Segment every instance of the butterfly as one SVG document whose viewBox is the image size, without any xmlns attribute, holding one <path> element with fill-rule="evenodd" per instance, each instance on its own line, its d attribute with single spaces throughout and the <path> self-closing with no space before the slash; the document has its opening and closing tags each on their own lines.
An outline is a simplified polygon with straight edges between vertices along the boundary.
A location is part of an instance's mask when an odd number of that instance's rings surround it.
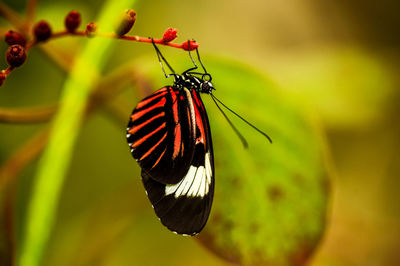
<svg viewBox="0 0 400 266">
<path fill-rule="evenodd" d="M 131 114 L 127 129 L 127 140 L 132 155 L 141 168 L 142 181 L 148 197 L 156 213 L 162 224 L 175 233 L 186 235 L 196 235 L 204 228 L 209 216 L 213 199 L 215 183 L 214 157 L 211 133 L 207 113 L 200 94 L 210 94 L 215 103 L 246 146 L 246 142 L 219 106 L 217 101 L 257 130 L 259 130 L 235 113 L 216 98 L 213 94 L 214 87 L 211 82 L 211 76 L 206 70 L 200 59 L 199 53 L 196 47 L 197 57 L 205 73 L 194 72 L 198 68 L 189 51 L 190 57 L 195 66 L 185 71 L 181 74 L 176 74 L 153 42 L 159 60 L 165 77 L 174 76 L 174 84 L 163 87 L 139 102 Z M 162 61 L 166 64 L 173 74 L 166 75 Z"/>
</svg>

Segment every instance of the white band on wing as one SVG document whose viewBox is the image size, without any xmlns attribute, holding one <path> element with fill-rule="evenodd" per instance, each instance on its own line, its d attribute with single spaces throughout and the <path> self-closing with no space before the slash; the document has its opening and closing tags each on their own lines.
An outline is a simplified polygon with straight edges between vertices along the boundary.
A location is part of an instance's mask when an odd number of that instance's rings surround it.
<svg viewBox="0 0 400 266">
<path fill-rule="evenodd" d="M 205 166 L 200 166 L 196 167 L 191 165 L 185 177 L 178 183 L 174 185 L 166 185 L 165 190 L 165 195 L 174 194 L 175 198 L 182 196 L 193 197 L 204 197 L 209 191 L 209 187 L 211 183 L 212 177 L 212 172 L 210 160 L 210 154 L 206 152 L 205 157 Z"/>
</svg>

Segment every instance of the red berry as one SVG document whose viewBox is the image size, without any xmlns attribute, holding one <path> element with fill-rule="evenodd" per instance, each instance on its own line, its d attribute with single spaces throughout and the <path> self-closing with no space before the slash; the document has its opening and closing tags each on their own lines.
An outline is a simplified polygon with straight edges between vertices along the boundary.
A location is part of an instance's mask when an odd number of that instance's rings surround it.
<svg viewBox="0 0 400 266">
<path fill-rule="evenodd" d="M 9 47 L 6 53 L 6 59 L 8 63 L 11 67 L 18 67 L 22 65 L 25 61 L 26 59 L 26 55 L 25 50 L 22 46 L 18 44 L 14 44 Z"/>
<path fill-rule="evenodd" d="M 130 31 L 134 24 L 136 20 L 136 13 L 134 10 L 130 9 L 126 10 L 125 11 L 118 19 L 116 27 L 115 32 L 118 36 L 122 36 L 126 34 Z"/>
<path fill-rule="evenodd" d="M 164 32 L 163 37 L 163 42 L 168 43 L 166 42 L 170 42 L 177 38 L 177 29 L 173 28 L 169 28 Z"/>
<path fill-rule="evenodd" d="M 17 32 L 10 30 L 5 34 L 5 40 L 9 45 L 18 44 L 22 46 L 25 46 L 26 44 L 26 39 L 24 36 Z"/>
<path fill-rule="evenodd" d="M 65 26 L 68 31 L 72 33 L 73 32 L 80 26 L 81 22 L 81 16 L 79 12 L 74 10 L 68 13 L 65 19 Z"/>
<path fill-rule="evenodd" d="M 193 40 L 188 40 L 190 41 L 187 41 L 183 43 L 182 44 L 182 48 L 187 51 L 190 51 L 188 50 L 192 51 L 196 49 L 196 48 L 200 46 Z"/>
<path fill-rule="evenodd" d="M 51 37 L 52 33 L 51 27 L 50 27 L 49 23 L 43 20 L 41 21 L 39 21 L 34 27 L 34 34 L 37 41 L 42 42 L 47 40 Z"/>
<path fill-rule="evenodd" d="M 96 33 L 98 26 L 96 23 L 92 22 L 91 21 L 88 25 L 87 23 L 86 30 L 86 35 L 89 37 L 93 37 L 97 34 Z"/>
</svg>

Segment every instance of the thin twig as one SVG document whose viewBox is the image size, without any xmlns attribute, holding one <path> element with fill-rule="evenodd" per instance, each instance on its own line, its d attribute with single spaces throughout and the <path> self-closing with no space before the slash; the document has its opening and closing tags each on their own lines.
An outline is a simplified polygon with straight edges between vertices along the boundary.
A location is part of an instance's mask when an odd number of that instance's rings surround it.
<svg viewBox="0 0 400 266">
<path fill-rule="evenodd" d="M 106 33 L 98 32 L 95 36 L 101 37 L 117 39 L 123 40 L 140 42 L 147 43 L 152 43 L 152 40 L 157 44 L 173 47 L 173 48 L 184 49 L 186 41 L 182 43 L 164 42 L 164 40 L 162 39 L 155 39 L 137 36 L 133 35 L 134 36 L 126 36 L 128 35 L 119 36 L 114 33 Z M 51 40 L 57 38 L 69 36 L 87 36 L 87 33 L 85 31 L 81 31 L 69 32 L 65 30 L 64 30 L 52 33 L 50 41 Z M 195 49 L 199 45 L 196 43 L 191 43 L 191 49 Z M 30 47 L 35 45 L 38 43 L 32 43 L 27 45 L 27 47 Z"/>
<path fill-rule="evenodd" d="M 0 123 L 23 123 L 25 124 L 30 123 L 37 123 L 49 121 L 52 118 L 58 107 L 58 104 L 52 104 L 50 105 L 37 107 L 23 108 L 0 108 Z"/>
<path fill-rule="evenodd" d="M 26 30 L 24 26 L 24 22 L 17 13 L 10 8 L 1 1 L 0 2 L 0 16 L 4 17 L 7 20 L 15 27 L 20 31 L 24 33 L 25 33 Z"/>
<path fill-rule="evenodd" d="M 172 47 L 180 49 L 187 49 L 188 45 L 184 42 L 180 44 L 170 42 L 166 42 L 162 39 L 158 39 L 146 38 L 138 36 L 119 36 L 114 33 L 97 33 L 97 36 L 124 40 L 140 42 L 147 43 L 154 43 L 158 44 Z M 87 33 L 85 31 L 81 31 L 69 32 L 64 30 L 57 32 L 53 33 L 50 40 L 62 37 L 69 36 L 87 36 Z M 26 44 L 25 50 L 27 54 L 31 48 L 40 43 L 35 40 L 32 40 Z M 190 46 L 192 50 L 198 47 L 198 43 L 191 43 Z M 54 53 L 53 49 L 47 49 L 46 50 L 48 54 Z M 6 71 L 6 75 L 7 77 L 14 68 L 9 68 L 7 73 Z M 56 62 L 60 65 L 62 62 Z M 68 64 L 69 69 L 71 64 Z"/>
<path fill-rule="evenodd" d="M 31 141 L 29 141 L 18 150 L 0 167 L 0 190 L 1 192 L 7 182 L 19 174 L 20 170 L 38 156 L 40 152 L 44 147 L 47 142 L 48 131 L 46 128 L 45 132 L 33 137 Z M 124 65 L 100 80 L 97 84 L 91 97 L 87 108 L 86 115 L 87 116 L 116 95 L 121 92 L 121 89 L 130 83 L 134 75 L 132 75 L 133 71 L 131 65 Z M 40 117 L 45 119 L 45 116 Z M 39 117 L 35 118 L 39 120 Z"/>
<path fill-rule="evenodd" d="M 152 92 L 152 87 L 149 81 L 142 76 L 144 75 L 131 69 L 134 69 L 131 63 L 127 63 L 116 69 L 101 80 L 96 87 L 92 95 L 92 98 L 89 102 L 89 108 L 94 108 L 102 104 L 112 97 L 120 92 L 118 89 L 123 87 L 133 82 L 137 85 L 140 98 L 148 95 Z M 39 123 L 51 120 L 58 107 L 58 103 L 54 103 L 46 106 L 23 108 L 15 109 L 17 108 L 0 108 L 0 123 L 13 123 L 17 124 L 22 123 Z M 67 64 L 62 63 L 62 67 L 65 68 Z M 64 62 L 66 61 L 62 60 L 60 61 Z"/>
<path fill-rule="evenodd" d="M 163 39 L 158 39 L 146 38 L 138 36 L 125 36 L 127 35 L 121 36 L 117 36 L 114 34 L 107 35 L 103 34 L 100 36 L 109 37 L 120 39 L 134 41 L 148 43 L 152 43 L 154 40 L 154 43 L 180 49 L 185 49 L 185 43 L 188 41 L 178 44 L 179 43 L 165 42 L 164 43 Z M 191 43 L 191 48 L 192 50 L 198 47 L 199 45 L 196 43 Z"/>
<path fill-rule="evenodd" d="M 35 19 L 38 2 L 38 0 L 27 0 L 27 7 L 26 20 L 26 24 L 28 27 L 29 30 L 29 25 L 31 25 Z"/>
</svg>

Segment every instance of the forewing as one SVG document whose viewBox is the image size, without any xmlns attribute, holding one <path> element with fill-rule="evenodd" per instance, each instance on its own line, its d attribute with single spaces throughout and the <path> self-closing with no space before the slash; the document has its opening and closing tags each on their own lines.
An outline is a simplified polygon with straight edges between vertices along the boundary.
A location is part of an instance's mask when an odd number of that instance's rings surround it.
<svg viewBox="0 0 400 266">
<path fill-rule="evenodd" d="M 193 122 L 190 112 L 186 93 L 175 89 L 172 87 L 164 87 L 140 102 L 133 111 L 127 129 L 127 139 L 133 156 L 139 164 L 144 172 L 154 180 L 163 184 L 175 184 L 182 180 L 189 168 L 194 155 L 194 139 L 195 133 L 192 126 Z"/>
<path fill-rule="evenodd" d="M 193 159 L 190 161 L 190 165 L 183 178 L 178 184 L 164 184 L 155 180 L 146 171 L 142 171 L 142 179 L 149 198 L 157 215 L 165 226 L 172 231 L 181 234 L 194 235 L 200 232 L 207 222 L 211 208 L 214 191 L 214 164 L 211 135 L 207 115 L 203 104 L 198 93 L 193 90 L 189 99 L 193 103 L 192 116 L 195 120 L 196 134 L 196 138 L 194 139 L 195 147 Z"/>
</svg>

